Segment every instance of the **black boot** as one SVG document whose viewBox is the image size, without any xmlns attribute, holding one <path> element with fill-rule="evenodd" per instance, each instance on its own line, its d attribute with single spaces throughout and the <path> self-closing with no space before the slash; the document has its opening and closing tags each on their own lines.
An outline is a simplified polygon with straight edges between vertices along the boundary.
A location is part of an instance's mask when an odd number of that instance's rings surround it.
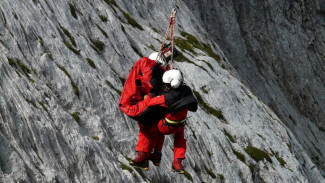
<svg viewBox="0 0 325 183">
<path fill-rule="evenodd" d="M 151 154 L 150 154 L 149 158 L 150 162 L 151 160 L 152 162 L 155 166 L 159 166 L 160 165 L 162 153 L 159 151 L 155 151 Z"/>
<path fill-rule="evenodd" d="M 129 161 L 130 165 L 142 168 L 145 170 L 149 170 L 149 165 L 148 161 L 149 153 L 145 152 L 138 151 L 138 153 L 137 157 L 133 160 L 131 160 Z"/>
</svg>

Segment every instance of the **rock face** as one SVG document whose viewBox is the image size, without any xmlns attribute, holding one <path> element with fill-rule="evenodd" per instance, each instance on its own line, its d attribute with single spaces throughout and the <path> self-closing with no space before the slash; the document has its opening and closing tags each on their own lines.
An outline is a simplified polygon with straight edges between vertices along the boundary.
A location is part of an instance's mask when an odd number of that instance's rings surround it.
<svg viewBox="0 0 325 183">
<path fill-rule="evenodd" d="M 137 123 L 121 113 L 117 105 L 124 81 L 134 62 L 143 56 L 148 55 L 159 47 L 168 23 L 171 2 L 157 1 L 131 1 L 109 0 L 99 1 L 77 0 L 27 0 L 23 1 L 1 0 L 0 6 L 0 182 L 230 182 L 325 182 L 325 168 L 325 112 L 324 83 L 325 37 L 324 20 L 325 4 L 320 1 L 250 1 L 246 3 L 239 1 L 177 1 L 178 9 L 174 42 L 183 55 L 175 64 L 183 73 L 187 84 L 192 88 L 201 106 L 196 113 L 190 113 L 186 126 L 187 152 L 184 164 L 187 173 L 183 176 L 171 172 L 173 136 L 166 137 L 161 167 L 150 166 L 150 170 L 146 172 L 129 166 L 128 158 L 134 158 L 138 129 Z"/>
<path fill-rule="evenodd" d="M 213 1 L 206 3 L 192 2 L 187 3 L 207 31 L 220 46 L 245 85 L 249 87 L 261 100 L 274 110 L 279 117 L 297 137 L 314 161 L 324 170 L 324 162 L 321 157 L 325 154 L 324 142 L 320 139 L 324 138 L 325 121 L 324 114 L 325 68 L 324 62 L 325 44 L 325 16 L 324 12 L 325 3 L 321 1 L 286 1 L 262 2 L 252 1 L 245 3 L 238 1 L 225 1 L 221 2 Z"/>
</svg>

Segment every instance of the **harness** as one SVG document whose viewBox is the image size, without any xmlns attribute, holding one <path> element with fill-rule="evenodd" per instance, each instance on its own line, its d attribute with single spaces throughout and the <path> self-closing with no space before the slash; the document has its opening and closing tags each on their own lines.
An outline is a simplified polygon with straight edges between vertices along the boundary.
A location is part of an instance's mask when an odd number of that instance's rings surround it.
<svg viewBox="0 0 325 183">
<path fill-rule="evenodd" d="M 178 121 L 168 120 L 170 119 L 165 118 L 165 120 L 168 124 L 173 125 L 179 125 L 185 122 L 186 120 L 186 118 L 182 120 Z"/>
</svg>

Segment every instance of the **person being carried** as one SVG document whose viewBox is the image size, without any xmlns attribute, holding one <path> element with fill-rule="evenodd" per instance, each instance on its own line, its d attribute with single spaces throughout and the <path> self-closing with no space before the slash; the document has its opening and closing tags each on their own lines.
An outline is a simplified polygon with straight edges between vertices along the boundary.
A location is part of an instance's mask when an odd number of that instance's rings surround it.
<svg viewBox="0 0 325 183">
<path fill-rule="evenodd" d="M 154 152 L 150 154 L 143 154 L 130 162 L 131 165 L 141 167 L 145 169 L 149 169 L 149 165 L 148 160 L 152 161 L 154 165 L 159 166 L 161 159 L 161 151 L 163 146 L 164 140 L 164 136 L 167 135 L 174 134 L 174 156 L 172 165 L 172 169 L 177 172 L 182 174 L 184 173 L 184 169 L 181 162 L 185 159 L 186 145 L 186 140 L 184 137 L 184 127 L 188 110 L 193 111 L 197 111 L 197 101 L 192 92 L 190 88 L 183 83 L 183 78 L 182 73 L 178 70 L 171 69 L 167 71 L 163 74 L 162 81 L 161 91 L 165 96 L 165 98 L 175 98 L 172 103 L 166 103 L 167 108 L 161 110 L 161 113 L 165 114 L 164 117 L 152 125 L 150 125 L 149 132 L 149 152 L 151 152 L 154 148 Z"/>
</svg>

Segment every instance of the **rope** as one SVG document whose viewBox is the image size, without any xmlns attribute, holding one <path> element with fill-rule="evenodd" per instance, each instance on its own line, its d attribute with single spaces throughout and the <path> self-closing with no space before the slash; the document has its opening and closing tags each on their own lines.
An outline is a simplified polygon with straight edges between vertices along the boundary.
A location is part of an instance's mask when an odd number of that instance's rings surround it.
<svg viewBox="0 0 325 183">
<path fill-rule="evenodd" d="M 173 67 L 173 57 L 174 53 L 173 55 L 174 51 L 173 36 L 175 21 L 176 12 L 176 8 L 175 7 L 172 11 L 172 15 L 171 22 L 172 20 L 171 27 L 171 31 L 170 40 L 172 48 L 171 62 L 170 66 L 172 70 Z"/>
<path fill-rule="evenodd" d="M 171 14 L 169 18 L 169 22 L 164 38 L 159 50 L 159 54 L 161 57 L 161 52 L 164 46 L 166 41 L 170 31 L 170 41 L 172 48 L 171 62 L 170 66 L 171 70 L 173 66 L 173 50 L 174 52 L 173 48 L 174 44 L 173 43 L 173 36 L 174 28 L 176 13 L 177 13 L 176 10 L 176 6 L 172 9 Z"/>
</svg>

